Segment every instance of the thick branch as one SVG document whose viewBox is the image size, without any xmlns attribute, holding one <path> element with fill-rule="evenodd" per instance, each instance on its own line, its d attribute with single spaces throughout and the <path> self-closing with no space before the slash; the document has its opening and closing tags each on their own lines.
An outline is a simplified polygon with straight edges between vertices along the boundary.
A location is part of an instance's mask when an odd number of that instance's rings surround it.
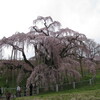
<svg viewBox="0 0 100 100">
<path fill-rule="evenodd" d="M 78 41 L 79 34 L 78 36 L 74 37 L 76 38 L 68 39 L 69 43 L 66 47 L 65 45 L 65 48 L 63 48 L 60 54 L 61 57 L 65 57 L 69 55 L 73 55 L 73 54 L 70 53 L 70 54 L 67 52 L 70 51 L 70 50 L 75 48 L 79 46 L 75 44 L 76 39 L 78 42 L 79 40 Z M 73 43 L 74 45 L 75 46 L 72 45 Z"/>
<path fill-rule="evenodd" d="M 22 50 L 22 54 L 25 62 L 30 66 L 33 68 L 34 68 L 34 64 L 33 66 L 32 63 L 29 61 L 28 61 L 24 52 L 24 50 Z"/>
<path fill-rule="evenodd" d="M 41 33 L 42 32 L 45 36 L 49 36 L 50 35 L 46 33 L 42 30 L 39 30 L 34 27 L 33 28 L 36 32 Z"/>
</svg>

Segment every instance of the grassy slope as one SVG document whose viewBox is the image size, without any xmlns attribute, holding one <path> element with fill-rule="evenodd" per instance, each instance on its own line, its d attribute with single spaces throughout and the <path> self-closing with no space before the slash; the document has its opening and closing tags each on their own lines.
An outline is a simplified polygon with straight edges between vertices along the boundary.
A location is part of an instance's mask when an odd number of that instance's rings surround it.
<svg viewBox="0 0 100 100">
<path fill-rule="evenodd" d="M 15 99 L 16 100 L 100 100 L 100 90 L 90 90 L 92 91 L 87 91 L 75 92 L 67 93 L 69 92 L 65 93 L 67 92 L 62 93 L 64 92 L 60 93 L 62 92 L 57 93 L 42 95 L 28 97 L 24 97 Z"/>
<path fill-rule="evenodd" d="M 76 89 L 69 90 L 57 92 L 48 93 L 44 94 L 40 94 L 35 96 L 25 97 L 17 98 L 14 100 L 100 100 L 100 71 L 96 77 L 96 84 L 91 86 L 86 86 Z"/>
</svg>

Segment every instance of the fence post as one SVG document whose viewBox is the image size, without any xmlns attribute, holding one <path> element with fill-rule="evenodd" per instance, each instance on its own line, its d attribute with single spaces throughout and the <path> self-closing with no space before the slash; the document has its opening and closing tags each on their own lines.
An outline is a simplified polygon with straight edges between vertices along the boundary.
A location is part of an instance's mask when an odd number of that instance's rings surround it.
<svg viewBox="0 0 100 100">
<path fill-rule="evenodd" d="M 96 83 L 95 82 L 96 76 L 94 76 L 91 81 L 92 81 L 92 84 Z"/>
<path fill-rule="evenodd" d="M 92 85 L 92 81 L 93 80 L 89 79 L 89 84 Z"/>
<path fill-rule="evenodd" d="M 4 88 L 2 86 L 1 91 L 2 95 L 4 92 Z"/>
<path fill-rule="evenodd" d="M 75 90 L 75 82 L 73 82 L 73 87 Z"/>
<path fill-rule="evenodd" d="M 30 91 L 29 88 L 26 88 L 26 96 L 29 96 L 30 95 Z"/>
<path fill-rule="evenodd" d="M 36 90 L 37 94 L 39 94 L 39 87 L 37 87 Z"/>
<path fill-rule="evenodd" d="M 56 92 L 60 91 L 59 90 L 58 84 L 56 84 Z"/>
</svg>

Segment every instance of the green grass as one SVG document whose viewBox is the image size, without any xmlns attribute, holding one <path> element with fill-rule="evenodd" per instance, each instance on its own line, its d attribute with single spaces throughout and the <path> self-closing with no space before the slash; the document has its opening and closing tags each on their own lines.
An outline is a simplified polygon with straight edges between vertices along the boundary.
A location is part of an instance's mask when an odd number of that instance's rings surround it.
<svg viewBox="0 0 100 100">
<path fill-rule="evenodd" d="M 15 99 L 16 100 L 100 100 L 100 90 L 92 90 L 90 91 L 85 91 L 77 92 L 79 91 L 75 92 L 70 92 L 72 93 L 68 92 L 70 93 L 66 92 L 53 93 L 41 95 L 28 97 L 23 97 Z"/>
</svg>

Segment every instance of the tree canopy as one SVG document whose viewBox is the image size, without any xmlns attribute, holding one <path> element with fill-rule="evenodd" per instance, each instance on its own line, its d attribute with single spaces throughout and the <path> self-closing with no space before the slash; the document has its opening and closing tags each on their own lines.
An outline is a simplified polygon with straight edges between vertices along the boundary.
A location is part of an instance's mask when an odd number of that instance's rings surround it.
<svg viewBox="0 0 100 100">
<path fill-rule="evenodd" d="M 11 57 L 12 63 L 17 66 L 18 67 L 19 65 L 23 66 L 23 70 L 27 70 L 25 71 L 30 73 L 29 79 L 28 77 L 27 82 L 27 87 L 31 84 L 36 84 L 39 86 L 47 86 L 51 84 L 58 84 L 66 81 L 68 82 L 80 80 L 84 73 L 83 70 L 85 70 L 85 69 L 89 71 L 95 75 L 95 67 L 96 65 L 93 59 L 96 55 L 99 55 L 100 51 L 100 45 L 89 39 L 83 34 L 80 33 L 68 28 L 63 28 L 61 27 L 61 23 L 57 21 L 53 21 L 53 20 L 50 16 L 46 17 L 39 16 L 38 18 L 33 21 L 33 26 L 30 27 L 30 31 L 27 33 L 22 33 L 18 32 L 7 38 L 5 37 L 0 40 L 0 44 L 1 50 L 3 46 L 11 47 L 12 52 L 11 55 Z M 32 52 L 33 57 L 31 59 L 27 59 L 25 52 L 26 49 L 25 48 L 29 49 L 29 47 L 33 47 L 34 51 L 35 52 Z M 24 61 L 19 61 L 17 57 L 19 51 L 20 52 L 21 52 Z M 16 64 L 15 62 L 13 63 L 13 61 L 16 61 Z M 35 53 L 35 57 L 34 55 Z"/>
</svg>

